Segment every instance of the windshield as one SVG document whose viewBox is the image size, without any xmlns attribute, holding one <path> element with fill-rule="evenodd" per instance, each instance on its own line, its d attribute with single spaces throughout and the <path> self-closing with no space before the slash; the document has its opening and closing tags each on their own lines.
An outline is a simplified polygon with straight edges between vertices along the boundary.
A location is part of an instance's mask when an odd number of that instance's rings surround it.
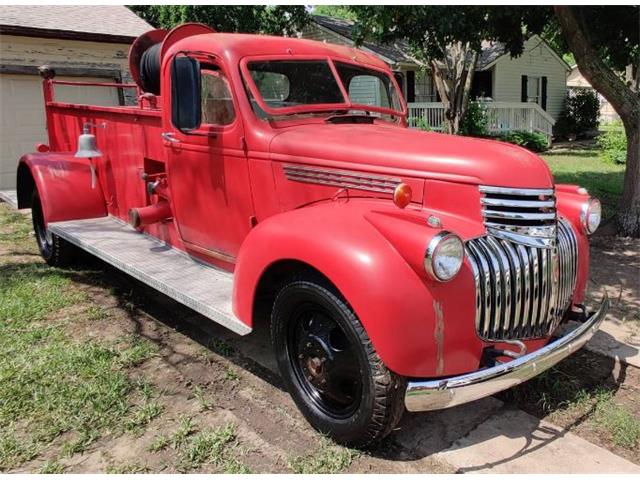
<svg viewBox="0 0 640 480">
<path fill-rule="evenodd" d="M 402 115 L 401 101 L 390 76 L 384 72 L 344 62 L 335 62 L 335 70 L 339 78 L 336 78 L 328 60 L 286 60 L 249 61 L 246 65 L 246 70 L 256 89 L 248 88 L 253 109 L 260 118 L 274 115 L 299 114 L 324 111 L 360 111 Z M 345 100 L 340 82 L 349 96 Z M 259 94 L 259 99 L 253 98 Z"/>
<path fill-rule="evenodd" d="M 344 103 L 344 98 L 327 61 L 266 61 L 249 63 L 249 72 L 262 98 L 267 105 L 273 108 L 311 104 Z"/>
<path fill-rule="evenodd" d="M 336 68 L 343 84 L 344 84 L 352 103 L 356 104 L 381 107 L 401 111 L 401 104 L 395 88 L 389 76 L 382 72 L 350 64 L 340 62 L 336 62 Z"/>
</svg>

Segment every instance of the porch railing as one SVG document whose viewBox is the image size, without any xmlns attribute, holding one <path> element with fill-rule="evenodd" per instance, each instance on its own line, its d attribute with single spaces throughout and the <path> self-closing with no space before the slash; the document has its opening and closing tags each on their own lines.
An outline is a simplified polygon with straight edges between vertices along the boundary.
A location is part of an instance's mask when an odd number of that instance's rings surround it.
<svg viewBox="0 0 640 480">
<path fill-rule="evenodd" d="M 542 133 L 550 141 L 555 120 L 537 104 L 533 103 L 503 102 L 483 102 L 487 119 L 487 125 L 490 134 L 495 135 L 515 130 Z M 423 102 L 419 103 L 409 103 L 409 126 L 418 127 L 423 123 L 433 130 L 440 131 L 444 129 L 444 108 L 441 102 Z"/>
</svg>

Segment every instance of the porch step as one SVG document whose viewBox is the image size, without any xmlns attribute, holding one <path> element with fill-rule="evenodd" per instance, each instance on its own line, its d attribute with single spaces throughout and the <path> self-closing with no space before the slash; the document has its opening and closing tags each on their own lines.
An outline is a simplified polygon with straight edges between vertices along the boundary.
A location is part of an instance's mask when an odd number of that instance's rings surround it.
<svg viewBox="0 0 640 480">
<path fill-rule="evenodd" d="M 233 275 L 225 271 L 199 263 L 187 255 L 156 239 L 138 232 L 127 224 L 111 216 L 93 219 L 58 222 L 49 224 L 50 230 L 64 239 L 179 302 L 187 306 L 240 335 L 251 333 L 251 329 L 233 315 L 231 303 L 233 284 Z"/>
</svg>

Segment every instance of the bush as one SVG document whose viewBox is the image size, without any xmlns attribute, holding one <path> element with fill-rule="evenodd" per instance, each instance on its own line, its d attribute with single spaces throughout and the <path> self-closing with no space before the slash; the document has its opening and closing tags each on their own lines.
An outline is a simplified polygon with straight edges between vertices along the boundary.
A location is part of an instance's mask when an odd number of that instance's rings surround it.
<svg viewBox="0 0 640 480">
<path fill-rule="evenodd" d="M 481 102 L 473 101 L 469 103 L 466 113 L 461 122 L 459 131 L 461 135 L 480 137 L 484 137 L 488 135 L 488 122 L 486 114 L 486 107 Z"/>
<path fill-rule="evenodd" d="M 622 164 L 626 163 L 627 145 L 626 135 L 623 129 L 611 129 L 599 136 L 597 140 L 599 146 L 602 150 L 604 159 L 607 163 L 614 164 Z"/>
<path fill-rule="evenodd" d="M 507 133 L 499 135 L 496 139 L 521 146 L 535 152 L 542 152 L 548 150 L 548 144 L 547 137 L 541 133 L 522 131 L 512 131 Z"/>
<path fill-rule="evenodd" d="M 559 118 L 554 128 L 556 136 L 563 138 L 567 138 L 571 136 L 582 137 L 589 133 L 597 130 L 599 123 L 600 106 L 597 94 L 593 89 L 580 89 L 579 90 L 568 93 L 565 102 L 564 109 Z"/>
<path fill-rule="evenodd" d="M 427 132 L 431 131 L 431 129 L 425 118 L 421 117 L 420 117 L 416 119 L 416 127 L 421 130 Z"/>
</svg>

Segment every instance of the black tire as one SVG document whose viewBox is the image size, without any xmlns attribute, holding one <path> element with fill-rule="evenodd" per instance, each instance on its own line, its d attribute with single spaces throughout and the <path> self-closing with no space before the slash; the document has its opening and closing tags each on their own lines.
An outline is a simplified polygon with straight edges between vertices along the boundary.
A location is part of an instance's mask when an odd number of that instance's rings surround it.
<svg viewBox="0 0 640 480">
<path fill-rule="evenodd" d="M 77 253 L 77 248 L 58 236 L 48 231 L 45 225 L 45 220 L 39 195 L 36 189 L 33 191 L 31 206 L 33 226 L 39 250 L 41 255 L 48 265 L 55 267 L 65 267 L 70 265 L 75 261 Z"/>
<path fill-rule="evenodd" d="M 365 330 L 348 304 L 330 284 L 319 279 L 296 279 L 287 284 L 278 294 L 272 311 L 271 336 L 280 372 L 287 388 L 298 407 L 313 427 L 343 445 L 359 448 L 373 444 L 388 435 L 398 422 L 404 411 L 404 394 L 406 390 L 406 379 L 388 370 L 377 354 Z"/>
</svg>

